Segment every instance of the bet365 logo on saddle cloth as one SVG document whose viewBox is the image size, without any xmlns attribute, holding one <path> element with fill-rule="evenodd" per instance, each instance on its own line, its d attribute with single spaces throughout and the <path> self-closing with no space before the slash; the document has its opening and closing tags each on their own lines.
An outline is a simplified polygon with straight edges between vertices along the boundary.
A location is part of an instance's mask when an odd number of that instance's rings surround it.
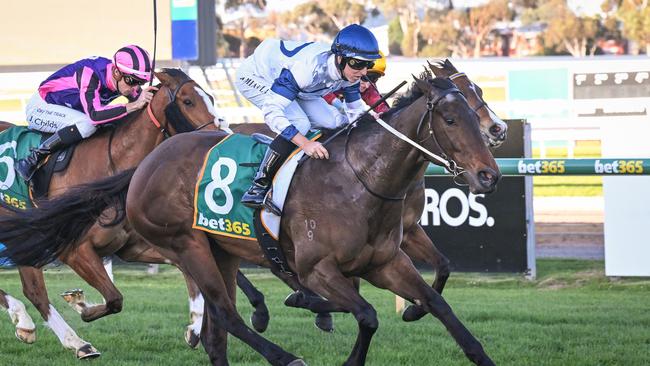
<svg viewBox="0 0 650 366">
<path fill-rule="evenodd" d="M 234 134 L 227 137 L 209 151 L 206 157 L 195 192 L 195 207 L 193 228 L 225 236 L 255 240 L 256 236 L 253 229 L 253 210 L 240 203 L 241 198 L 250 185 L 259 165 L 247 166 L 251 163 L 258 164 L 262 161 L 267 145 L 262 144 L 245 135 Z"/>
<path fill-rule="evenodd" d="M 23 210 L 33 206 L 29 194 L 28 187 L 24 180 L 17 175 L 14 169 L 15 163 L 28 155 L 31 148 L 39 145 L 41 138 L 41 134 L 37 132 L 31 131 L 25 127 L 18 126 L 7 129 L 0 134 L 0 205 L 11 208 Z"/>
</svg>

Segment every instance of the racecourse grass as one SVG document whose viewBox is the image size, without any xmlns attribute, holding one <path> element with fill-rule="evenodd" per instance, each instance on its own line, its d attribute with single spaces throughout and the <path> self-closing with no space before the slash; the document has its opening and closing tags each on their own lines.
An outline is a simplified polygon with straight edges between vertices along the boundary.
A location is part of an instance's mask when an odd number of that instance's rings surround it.
<svg viewBox="0 0 650 366">
<path fill-rule="evenodd" d="M 443 294 L 457 315 L 480 341 L 497 365 L 570 365 L 574 366 L 613 365 L 650 365 L 650 280 L 641 278 L 609 279 L 604 276 L 602 261 L 538 260 L 538 280 L 528 281 L 521 276 L 501 274 L 486 275 L 453 273 Z M 98 294 L 67 269 L 53 268 L 46 272 L 48 288 L 55 305 L 80 336 L 93 343 L 103 354 L 100 358 L 89 362 L 93 365 L 208 365 L 209 361 L 204 351 L 187 349 L 182 337 L 187 320 L 187 298 L 183 279 L 175 269 L 165 267 L 159 275 L 147 275 L 138 267 L 116 267 L 116 282 L 124 295 L 124 309 L 122 313 L 85 324 L 56 294 L 77 286 L 85 288 L 90 301 L 100 302 Z M 362 282 L 362 294 L 379 313 L 380 327 L 373 340 L 367 365 L 470 365 L 468 361 L 440 323 L 429 316 L 413 324 L 404 324 L 394 312 L 394 296 Z M 357 325 L 349 314 L 335 314 L 336 332 L 325 335 L 312 325 L 313 317 L 309 312 L 283 307 L 282 301 L 289 291 L 266 270 L 247 270 L 251 280 L 265 292 L 272 318 L 266 336 L 290 351 L 305 358 L 310 365 L 342 365 L 355 341 Z M 31 346 L 20 343 L 13 336 L 13 327 L 5 313 L 0 323 L 0 365 L 65 365 L 78 364 L 71 351 L 63 349 L 51 331 L 46 330 L 31 303 L 27 308 L 37 323 L 37 342 Z M 259 355 L 237 340 L 231 340 L 229 348 L 230 365 L 266 365 Z M 16 270 L 0 270 L 0 287 L 24 301 Z M 243 299 L 238 305 L 243 317 L 248 320 L 251 308 Z"/>
</svg>

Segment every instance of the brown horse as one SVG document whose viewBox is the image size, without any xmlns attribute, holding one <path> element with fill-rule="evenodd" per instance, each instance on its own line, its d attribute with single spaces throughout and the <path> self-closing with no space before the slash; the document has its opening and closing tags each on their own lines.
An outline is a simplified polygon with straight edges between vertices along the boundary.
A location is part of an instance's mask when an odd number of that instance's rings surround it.
<svg viewBox="0 0 650 366">
<path fill-rule="evenodd" d="M 450 273 L 449 266 L 449 260 L 439 251 L 419 224 L 420 219 L 424 206 L 424 176 L 422 171 L 410 186 L 406 194 L 403 215 L 404 234 L 400 248 L 414 261 L 426 263 L 432 267 L 436 274 L 432 287 L 441 295 Z M 478 115 L 481 133 L 486 144 L 491 147 L 498 147 L 505 141 L 507 134 L 507 124 L 499 118 L 489 107 L 483 98 L 482 90 L 468 78 L 466 74 L 458 71 L 448 59 L 428 65 L 430 70 L 438 77 L 446 78 L 454 83 L 466 98 L 469 105 Z M 290 306 L 311 309 L 317 305 L 311 304 L 311 300 L 318 302 L 321 300 L 300 292 L 296 292 L 288 297 L 285 303 Z M 415 321 L 427 314 L 419 305 L 409 305 L 402 314 L 404 321 Z M 329 313 L 318 313 L 315 323 L 318 328 L 327 331 L 332 331 L 334 327 Z M 270 130 L 264 131 L 262 127 L 253 125 L 243 125 L 232 128 L 237 132 L 250 134 L 255 132 L 270 133 Z M 253 287 L 238 286 L 247 293 L 257 294 Z"/>
<path fill-rule="evenodd" d="M 53 175 L 48 193 L 50 197 L 64 193 L 68 187 L 111 175 L 118 171 L 134 167 L 168 135 L 195 130 L 200 128 L 215 129 L 218 122 L 217 115 L 208 96 L 197 84 L 178 69 L 166 69 L 155 74 L 162 84 L 150 104 L 149 111 L 142 110 L 128 116 L 117 124 L 114 130 L 107 129 L 82 142 L 77 146 L 68 170 Z M 103 228 L 97 225 L 91 229 L 74 252 L 60 258 L 87 282 L 99 291 L 105 300 L 104 304 L 93 306 L 78 302 L 74 307 L 81 313 L 83 321 L 91 321 L 122 310 L 122 296 L 104 269 L 101 257 L 117 252 L 128 260 L 137 257 L 139 261 L 146 262 L 164 263 L 169 261 L 151 250 L 139 252 L 133 248 L 120 254 L 119 249 L 128 243 L 137 248 L 142 238 L 128 231 Z M 97 350 L 89 343 L 80 338 L 49 302 L 42 271 L 38 268 L 20 265 L 19 269 L 24 294 L 34 305 L 65 347 L 74 349 L 78 358 L 99 356 Z M 30 316 L 24 311 L 24 305 L 15 305 L 13 320 L 16 325 L 16 336 L 29 344 L 35 340 L 33 322 L 25 320 Z M 8 301 L 0 301 L 0 305 L 10 310 Z M 1 126 L 3 130 L 14 125 L 4 122 Z M 1 209 L 0 216 L 9 215 L 9 211 Z M 188 287 L 192 290 L 193 282 L 188 279 Z M 153 123 L 152 114 L 156 120 L 157 126 Z M 12 298 L 13 305 L 19 301 Z"/>
<path fill-rule="evenodd" d="M 358 339 L 346 365 L 364 365 L 370 341 L 378 325 L 375 311 L 360 295 L 349 277 L 359 277 L 417 303 L 440 320 L 472 361 L 480 365 L 493 365 L 479 343 L 459 321 L 441 296 L 425 283 L 408 258 L 399 248 L 404 230 L 402 220 L 404 197 L 412 182 L 422 174 L 431 157 L 392 135 L 374 123 L 362 123 L 347 136 L 341 135 L 330 144 L 331 158 L 325 161 L 309 160 L 296 172 L 284 210 L 280 241 L 287 255 L 290 268 L 296 272 L 301 282 L 335 305 L 327 310 L 352 312 L 359 324 Z M 248 329 L 234 309 L 235 278 L 240 258 L 268 266 L 255 242 L 214 236 L 219 245 L 210 247 L 206 233 L 192 229 L 194 188 L 203 157 L 219 138 L 225 137 L 222 133 L 193 133 L 174 137 L 157 148 L 138 168 L 95 183 L 82 186 L 57 199 L 41 204 L 41 209 L 24 212 L 0 222 L 0 240 L 7 245 L 17 262 L 42 263 L 53 259 L 56 254 L 70 252 L 85 229 L 103 212 L 108 226 L 122 221 L 120 201 L 130 183 L 126 200 L 126 213 L 133 228 L 169 258 L 176 260 L 195 279 L 206 299 L 207 315 L 201 340 L 214 364 L 226 364 L 226 332 L 233 334 L 258 351 L 273 365 L 297 364 L 296 358 Z M 496 163 L 483 143 L 478 127 L 477 117 L 458 90 L 446 79 L 416 79 L 410 98 L 404 98 L 386 118 L 391 126 L 435 153 L 448 156 L 447 166 L 465 179 L 474 194 L 493 191 L 500 176 Z M 27 238 L 25 233 L 44 222 L 49 229 L 43 232 L 43 238 Z M 22 240 L 30 241 L 30 247 L 48 250 L 23 251 L 14 244 Z M 61 232 L 56 223 L 73 221 L 77 223 Z M 169 187 L 176 187 L 174 200 L 165 200 Z M 315 180 L 326 184 L 312 185 Z M 216 262 L 207 259 L 212 254 Z"/>
</svg>

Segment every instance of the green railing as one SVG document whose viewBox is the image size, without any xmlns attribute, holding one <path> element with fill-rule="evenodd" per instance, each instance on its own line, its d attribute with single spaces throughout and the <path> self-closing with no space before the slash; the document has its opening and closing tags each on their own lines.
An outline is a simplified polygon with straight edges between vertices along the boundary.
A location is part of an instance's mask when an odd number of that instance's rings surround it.
<svg viewBox="0 0 650 366">
<path fill-rule="evenodd" d="M 497 162 L 502 174 L 507 176 L 540 175 L 650 175 L 650 159 L 641 158 L 637 159 L 631 158 L 609 159 L 532 159 L 498 158 Z M 426 175 L 430 176 L 447 174 L 444 168 L 431 164 L 426 171 Z"/>
</svg>

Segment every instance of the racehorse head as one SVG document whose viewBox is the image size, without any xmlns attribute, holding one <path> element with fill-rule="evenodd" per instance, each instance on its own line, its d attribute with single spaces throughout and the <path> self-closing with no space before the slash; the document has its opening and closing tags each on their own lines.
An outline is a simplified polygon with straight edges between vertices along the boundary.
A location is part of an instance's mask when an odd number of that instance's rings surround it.
<svg viewBox="0 0 650 366">
<path fill-rule="evenodd" d="M 166 68 L 154 74 L 161 82 L 158 93 L 162 92 L 168 97 L 164 98 L 153 98 L 151 110 L 164 110 L 164 116 L 160 113 L 155 116 L 164 129 L 172 128 L 174 133 L 183 133 L 205 128 L 210 129 L 228 129 L 227 123 L 217 112 L 213 104 L 213 98 L 194 81 L 179 69 Z"/>
<path fill-rule="evenodd" d="M 431 71 L 438 77 L 447 78 L 455 84 L 465 96 L 469 104 L 479 116 L 480 126 L 482 134 L 486 143 L 491 147 L 498 147 L 504 142 L 507 136 L 507 124 L 495 114 L 484 100 L 481 88 L 470 80 L 465 73 L 459 72 L 453 64 L 447 59 L 428 64 Z"/>
<path fill-rule="evenodd" d="M 417 125 L 415 132 L 416 141 L 426 149 L 433 154 L 423 152 L 421 157 L 435 164 L 445 166 L 454 176 L 462 177 L 469 186 L 471 193 L 488 193 L 493 191 L 500 176 L 499 169 L 492 155 L 484 143 L 479 127 L 478 118 L 461 92 L 451 81 L 445 78 L 433 78 L 430 72 L 426 71 L 419 77 L 414 77 L 415 81 L 411 89 L 410 93 L 397 100 L 393 110 L 400 111 L 394 115 L 389 111 L 386 117 L 406 121 L 412 125 Z M 403 107 L 402 111 L 398 110 Z"/>
</svg>

